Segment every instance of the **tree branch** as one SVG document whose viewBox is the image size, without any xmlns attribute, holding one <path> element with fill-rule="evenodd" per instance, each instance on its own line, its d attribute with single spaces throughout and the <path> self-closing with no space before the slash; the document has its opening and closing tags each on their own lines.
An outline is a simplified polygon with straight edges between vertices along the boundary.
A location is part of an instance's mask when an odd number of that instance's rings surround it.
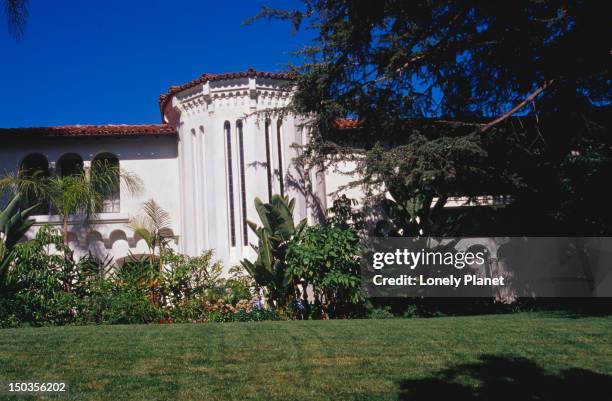
<svg viewBox="0 0 612 401">
<path fill-rule="evenodd" d="M 482 127 L 480 131 L 481 133 L 486 131 L 495 125 L 505 120 L 510 117 L 525 106 L 530 103 L 542 92 L 554 82 L 554 80 L 547 81 L 533 92 L 525 99 L 518 104 L 510 110 L 494 120 L 486 124 Z"/>
</svg>

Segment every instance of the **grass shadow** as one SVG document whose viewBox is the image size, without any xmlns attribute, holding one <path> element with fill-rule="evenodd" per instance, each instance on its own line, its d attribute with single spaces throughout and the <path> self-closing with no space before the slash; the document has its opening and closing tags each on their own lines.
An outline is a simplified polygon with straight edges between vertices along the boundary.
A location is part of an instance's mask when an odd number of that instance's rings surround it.
<svg viewBox="0 0 612 401">
<path fill-rule="evenodd" d="M 548 372 L 532 361 L 524 358 L 482 355 L 478 362 L 463 364 L 441 371 L 433 377 L 422 379 L 406 379 L 399 383 L 398 399 L 402 401 L 429 401 L 449 399 L 456 401 L 482 401 L 486 400 L 505 401 L 532 400 L 545 401 L 572 401 L 598 399 L 603 398 L 612 388 L 612 376 L 606 375 L 583 369 L 573 368 L 554 373 Z"/>
</svg>

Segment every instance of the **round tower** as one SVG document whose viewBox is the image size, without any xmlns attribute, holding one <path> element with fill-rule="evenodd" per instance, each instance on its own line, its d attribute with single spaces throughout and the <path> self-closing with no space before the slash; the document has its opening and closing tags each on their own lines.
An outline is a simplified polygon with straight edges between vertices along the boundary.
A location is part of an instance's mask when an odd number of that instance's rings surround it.
<svg viewBox="0 0 612 401">
<path fill-rule="evenodd" d="M 249 70 L 244 72 L 223 74 L 205 74 L 183 85 L 171 87 L 168 92 L 160 97 L 160 106 L 163 119 L 177 130 L 179 137 L 178 149 L 181 213 L 179 246 L 182 252 L 192 256 L 198 255 L 208 249 L 214 249 L 216 257 L 222 259 L 226 268 L 236 265 L 241 259 L 255 257 L 249 243 L 256 243 L 256 237 L 247 225 L 247 219 L 260 224 L 253 202 L 257 196 L 266 203 L 272 194 L 282 194 L 297 199 L 293 218 L 298 220 L 308 216 L 309 203 L 303 174 L 292 163 L 297 151 L 292 144 L 302 145 L 307 140 L 295 116 L 279 114 L 279 109 L 287 105 L 291 94 L 290 87 L 292 76 L 284 73 L 268 73 Z"/>
</svg>

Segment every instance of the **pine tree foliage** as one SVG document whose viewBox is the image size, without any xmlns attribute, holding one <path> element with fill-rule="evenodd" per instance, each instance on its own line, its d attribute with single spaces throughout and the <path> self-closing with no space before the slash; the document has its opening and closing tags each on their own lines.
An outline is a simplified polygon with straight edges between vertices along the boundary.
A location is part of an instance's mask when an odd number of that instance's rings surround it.
<svg viewBox="0 0 612 401">
<path fill-rule="evenodd" d="M 522 0 L 512 2 L 423 0 L 419 1 L 384 0 L 373 2 L 342 0 L 303 0 L 302 10 L 277 10 L 264 7 L 251 21 L 262 18 L 289 20 L 296 29 L 314 29 L 317 35 L 314 45 L 301 49 L 302 63 L 292 67 L 297 77 L 290 112 L 309 117 L 306 124 L 314 140 L 303 150 L 300 162 L 308 168 L 345 160 L 355 160 L 360 179 L 352 184 L 387 190 L 398 204 L 420 204 L 411 219 L 449 221 L 441 205 L 452 195 L 513 195 L 517 201 L 504 212 L 506 233 L 605 233 L 612 227 L 612 215 L 599 189 L 612 174 L 612 142 L 609 128 L 611 92 L 610 47 L 605 40 L 611 33 L 604 1 Z M 354 119 L 350 129 L 339 130 L 338 120 Z M 453 226 L 445 223 L 422 226 L 418 230 Z M 531 223 L 514 227 L 517 215 Z"/>
</svg>

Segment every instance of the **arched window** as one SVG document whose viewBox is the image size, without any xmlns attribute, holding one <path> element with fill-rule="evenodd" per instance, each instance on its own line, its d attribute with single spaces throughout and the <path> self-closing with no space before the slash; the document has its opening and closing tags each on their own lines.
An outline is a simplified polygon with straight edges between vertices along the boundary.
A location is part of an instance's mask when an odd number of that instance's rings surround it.
<svg viewBox="0 0 612 401">
<path fill-rule="evenodd" d="M 265 125 L 265 136 L 266 158 L 268 192 L 269 202 L 271 202 L 272 198 L 272 164 L 271 157 L 270 134 L 270 124 L 271 126 L 270 120 L 266 120 Z"/>
<path fill-rule="evenodd" d="M 49 175 L 48 162 L 47 158 L 44 155 L 37 153 L 31 154 L 25 157 L 20 164 L 19 169 L 21 175 L 27 176 L 31 176 L 37 174 L 44 174 L 47 176 Z"/>
<path fill-rule="evenodd" d="M 246 182 L 244 150 L 243 130 L 243 126 L 242 121 L 237 121 L 236 125 L 237 129 L 238 139 L 240 170 L 240 182 L 242 217 L 243 245 L 248 245 L 248 235 L 247 212 L 246 189 Z"/>
<path fill-rule="evenodd" d="M 44 155 L 36 153 L 26 156 L 21 162 L 19 166 L 19 177 L 23 179 L 31 179 L 31 185 L 25 185 L 22 196 L 22 207 L 27 208 L 37 204 L 41 204 L 34 210 L 33 214 L 49 214 L 49 203 L 47 199 L 41 199 L 41 197 L 37 190 L 36 181 L 49 177 L 49 164 L 47 159 Z"/>
<path fill-rule="evenodd" d="M 100 212 L 107 213 L 120 213 L 120 171 L 119 160 L 114 154 L 108 153 L 102 153 L 95 157 L 92 162 L 90 179 L 93 186 L 103 197 Z"/>
<path fill-rule="evenodd" d="M 277 142 L 278 160 L 279 178 L 279 182 L 280 192 L 281 196 L 284 196 L 284 181 L 283 174 L 284 176 L 283 169 L 283 158 L 282 143 L 283 145 L 282 136 L 282 119 L 277 120 Z"/>
<path fill-rule="evenodd" d="M 83 173 L 83 160 L 79 155 L 72 153 L 61 156 L 56 165 L 57 174 L 62 177 L 78 175 Z"/>
<path fill-rule="evenodd" d="M 229 121 L 224 122 L 224 128 L 226 139 L 227 172 L 228 193 L 229 207 L 230 241 L 232 247 L 236 246 L 235 212 L 234 201 L 233 172 L 233 166 L 231 140 L 231 129 Z"/>
</svg>

